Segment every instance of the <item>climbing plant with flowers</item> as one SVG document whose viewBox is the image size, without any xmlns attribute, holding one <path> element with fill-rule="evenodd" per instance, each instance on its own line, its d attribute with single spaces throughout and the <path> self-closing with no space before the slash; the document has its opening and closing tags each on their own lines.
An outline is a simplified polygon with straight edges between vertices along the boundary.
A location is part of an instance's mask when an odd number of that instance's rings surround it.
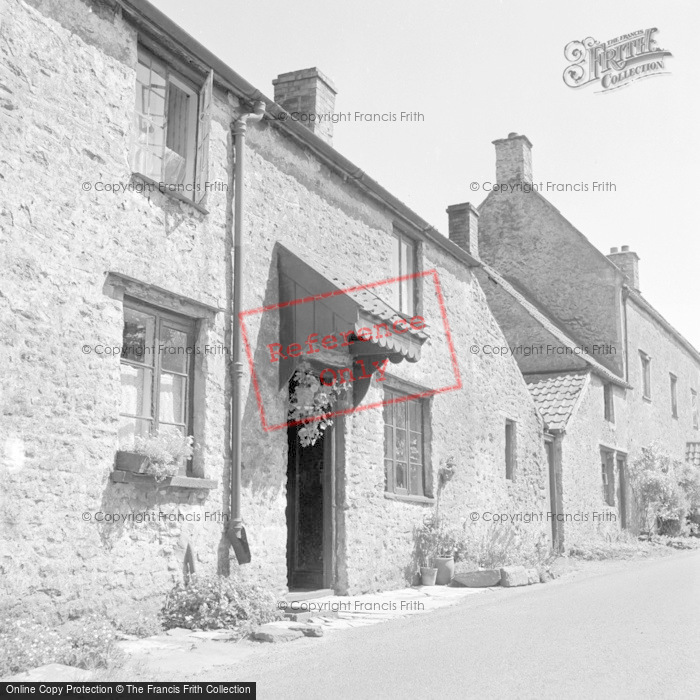
<svg viewBox="0 0 700 700">
<path fill-rule="evenodd" d="M 342 398 L 347 393 L 347 386 L 336 381 L 331 385 L 321 381 L 314 373 L 309 363 L 301 363 L 294 373 L 290 390 L 288 417 L 289 421 L 300 425 L 298 432 L 299 443 L 304 447 L 314 445 L 323 434 L 327 427 L 331 426 L 334 422 L 328 415 L 338 409 Z"/>
</svg>

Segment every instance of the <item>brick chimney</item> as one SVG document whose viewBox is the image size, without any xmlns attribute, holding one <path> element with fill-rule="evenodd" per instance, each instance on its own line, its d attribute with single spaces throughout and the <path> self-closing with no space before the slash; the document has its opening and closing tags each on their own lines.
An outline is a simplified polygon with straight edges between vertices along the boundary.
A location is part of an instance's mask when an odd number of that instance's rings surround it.
<svg viewBox="0 0 700 700">
<path fill-rule="evenodd" d="M 496 148 L 496 176 L 498 184 L 527 183 L 532 183 L 532 159 L 531 154 L 532 144 L 526 136 L 511 132 L 506 139 L 499 139 L 492 142 Z"/>
<path fill-rule="evenodd" d="M 629 249 L 629 246 L 623 245 L 620 251 L 615 247 L 611 248 L 610 253 L 606 257 L 613 263 L 625 274 L 628 279 L 628 284 L 639 292 L 639 258 L 637 254 Z"/>
<path fill-rule="evenodd" d="M 334 111 L 337 90 L 329 78 L 316 68 L 311 68 L 281 74 L 273 81 L 275 102 L 292 114 L 292 118 L 305 126 L 332 146 L 333 124 L 331 117 Z"/>
<path fill-rule="evenodd" d="M 468 202 L 452 205 L 447 208 L 448 219 L 449 239 L 456 243 L 474 257 L 478 258 L 479 254 L 478 247 L 478 221 L 479 215 L 477 210 Z"/>
</svg>

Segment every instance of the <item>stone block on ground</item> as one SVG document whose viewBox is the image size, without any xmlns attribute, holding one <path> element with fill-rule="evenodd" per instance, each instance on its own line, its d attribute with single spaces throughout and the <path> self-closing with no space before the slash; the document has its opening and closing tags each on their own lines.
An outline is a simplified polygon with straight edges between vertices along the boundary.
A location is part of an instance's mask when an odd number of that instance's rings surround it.
<svg viewBox="0 0 700 700">
<path fill-rule="evenodd" d="M 530 568 L 526 570 L 529 584 L 535 584 L 540 583 L 540 574 L 536 568 Z"/>
<path fill-rule="evenodd" d="M 506 587 L 510 587 L 525 586 L 529 584 L 529 578 L 526 569 L 522 566 L 509 566 L 501 568 L 501 586 Z"/>
<path fill-rule="evenodd" d="M 297 629 L 292 629 L 288 627 L 278 626 L 271 624 L 267 624 L 257 627 L 253 632 L 253 638 L 258 641 L 274 643 L 281 642 L 286 642 L 295 640 L 304 636 L 303 632 Z"/>
<path fill-rule="evenodd" d="M 473 587 L 477 588 L 484 587 L 490 587 L 498 585 L 501 580 L 501 571 L 496 569 L 489 569 L 476 571 L 460 573 L 455 573 L 454 577 L 449 585 L 452 587 Z"/>
<path fill-rule="evenodd" d="M 297 630 L 302 632 L 305 636 L 312 637 L 319 637 L 323 636 L 323 627 L 319 624 L 294 624 L 289 626 L 289 630 Z"/>
</svg>

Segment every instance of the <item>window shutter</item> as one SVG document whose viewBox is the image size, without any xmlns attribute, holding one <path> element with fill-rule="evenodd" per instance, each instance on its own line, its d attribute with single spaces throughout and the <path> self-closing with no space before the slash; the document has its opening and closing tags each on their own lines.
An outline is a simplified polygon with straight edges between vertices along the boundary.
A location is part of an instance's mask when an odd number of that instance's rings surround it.
<svg viewBox="0 0 700 700">
<path fill-rule="evenodd" d="M 209 141 L 213 93 L 213 71 L 210 72 L 200 92 L 199 99 L 199 121 L 197 135 L 196 170 L 196 181 L 195 202 L 200 205 L 207 192 L 205 185 L 208 179 L 209 153 Z"/>
</svg>

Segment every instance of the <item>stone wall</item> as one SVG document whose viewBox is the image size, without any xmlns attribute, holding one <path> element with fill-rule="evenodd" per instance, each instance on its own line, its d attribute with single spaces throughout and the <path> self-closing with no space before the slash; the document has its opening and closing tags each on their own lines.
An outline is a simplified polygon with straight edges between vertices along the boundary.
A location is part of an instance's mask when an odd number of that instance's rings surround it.
<svg viewBox="0 0 700 700">
<path fill-rule="evenodd" d="M 97 191 L 101 183 L 131 183 L 128 155 L 133 114 L 136 49 L 135 34 L 112 13 L 100 14 L 83 2 L 37 3 L 40 11 L 20 2 L 1 1 L 2 37 L 0 44 L 0 121 L 2 201 L 0 207 L 2 389 L 0 496 L 2 585 L 30 606 L 81 594 L 84 606 L 146 598 L 160 593 L 182 574 L 185 547 L 191 544 L 199 570 L 215 570 L 222 524 L 203 521 L 205 512 L 225 512 L 224 473 L 226 378 L 224 356 L 198 358 L 199 394 L 207 410 L 198 436 L 200 466 L 219 488 L 198 492 L 112 483 L 109 478 L 115 458 L 120 397 L 119 357 L 96 348 L 122 345 L 122 300 L 105 285 L 107 272 L 116 272 L 170 292 L 176 309 L 181 296 L 214 307 L 226 307 L 225 194 L 211 193 L 209 215 L 159 193 Z M 211 180 L 227 180 L 226 132 L 213 124 Z M 184 518 L 179 522 L 132 522 L 116 526 L 99 520 L 100 514 L 153 513 Z M 224 314 L 206 315 L 197 344 L 225 343 Z"/>
</svg>

